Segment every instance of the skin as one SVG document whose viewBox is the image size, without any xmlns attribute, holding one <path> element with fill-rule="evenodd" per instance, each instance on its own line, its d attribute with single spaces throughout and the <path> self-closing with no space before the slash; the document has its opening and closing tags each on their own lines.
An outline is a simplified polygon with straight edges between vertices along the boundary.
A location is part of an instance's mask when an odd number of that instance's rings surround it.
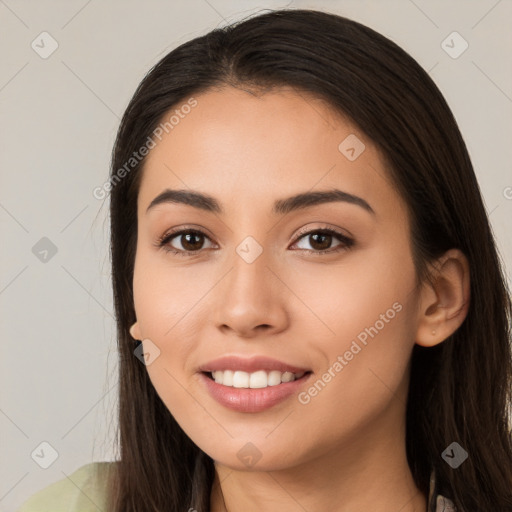
<svg viewBox="0 0 512 512">
<path fill-rule="evenodd" d="M 156 391 L 189 437 L 215 461 L 216 477 L 211 496 L 211 511 L 243 511 L 370 510 L 377 512 L 426 512 L 426 499 L 413 482 L 405 451 L 405 407 L 409 378 L 409 363 L 414 343 L 429 347 L 442 342 L 460 326 L 466 314 L 469 297 L 468 263 L 460 251 L 450 250 L 437 262 L 434 283 L 417 286 L 406 205 L 389 179 L 380 154 L 367 136 L 319 99 L 285 88 L 259 94 L 229 87 L 196 95 L 198 103 L 151 151 L 146 160 L 138 197 L 138 236 L 133 286 L 137 320 L 130 332 L 135 339 L 152 340 L 161 354 L 146 368 Z M 224 355 L 265 355 L 314 371 L 310 383 L 319 379 L 365 328 L 372 326 L 396 302 L 403 307 L 308 404 L 301 404 L 296 396 L 260 413 L 241 413 L 224 408 L 208 394 L 197 372 L 200 365 Z M 272 214 L 273 201 L 304 192 L 334 188 L 359 196 L 371 205 L 374 215 L 354 203 L 329 202 L 281 215 Z M 152 200 L 167 188 L 199 191 L 215 197 L 225 211 L 222 215 L 176 203 L 161 204 L 145 212 Z M 207 235 L 194 241 L 197 254 L 181 257 L 156 246 L 158 239 L 172 228 L 193 226 Z M 307 234 L 297 241 L 299 229 L 319 230 L 328 226 L 354 239 L 354 246 L 335 252 L 341 243 L 335 236 L 324 244 L 332 253 L 317 255 L 319 244 Z M 349 161 L 337 146 L 351 133 L 365 143 L 365 151 L 354 161 Z M 234 250 L 249 235 L 264 249 L 261 255 L 250 265 Z M 236 454 L 250 441 L 262 457 L 250 468 Z M 182 235 L 169 242 L 177 251 L 187 244 Z"/>
</svg>

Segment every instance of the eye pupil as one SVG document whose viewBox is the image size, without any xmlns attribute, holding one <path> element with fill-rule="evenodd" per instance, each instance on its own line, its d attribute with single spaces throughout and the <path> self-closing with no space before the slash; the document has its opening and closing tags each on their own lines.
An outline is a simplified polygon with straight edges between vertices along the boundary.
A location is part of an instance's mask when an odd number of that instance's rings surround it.
<svg viewBox="0 0 512 512">
<path fill-rule="evenodd" d="M 182 235 L 182 241 L 182 245 L 185 250 L 189 250 L 192 251 L 201 248 L 203 240 L 202 240 L 197 244 L 191 243 L 190 240 L 194 238 L 200 238 L 202 239 L 203 236 L 197 233 L 188 233 Z M 183 241 L 184 239 L 185 241 L 184 243 Z"/>
<path fill-rule="evenodd" d="M 328 234 L 320 233 L 314 233 L 316 234 L 311 234 L 310 237 L 315 242 L 311 244 L 315 249 L 322 250 L 328 249 L 330 247 L 332 240 L 332 235 Z M 325 239 L 323 245 L 322 242 L 318 242 L 317 238 L 321 238 Z M 315 245 L 318 245 L 319 243 L 320 247 L 315 247 Z M 327 240 L 327 244 L 325 244 L 326 239 Z"/>
</svg>

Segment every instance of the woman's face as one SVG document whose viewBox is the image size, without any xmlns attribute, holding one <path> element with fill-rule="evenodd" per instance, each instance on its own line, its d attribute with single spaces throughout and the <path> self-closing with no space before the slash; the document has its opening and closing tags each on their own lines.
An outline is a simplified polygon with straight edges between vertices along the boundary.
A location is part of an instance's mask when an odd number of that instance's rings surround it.
<svg viewBox="0 0 512 512">
<path fill-rule="evenodd" d="M 232 468 L 274 470 L 296 466 L 322 456 L 342 453 L 346 460 L 355 460 L 391 434 L 405 436 L 405 402 L 408 384 L 408 365 L 416 334 L 418 301 L 406 206 L 388 179 L 379 153 L 366 136 L 318 99 L 283 88 L 260 96 L 229 87 L 195 96 L 197 106 L 180 110 L 179 120 L 148 153 L 138 197 L 138 235 L 134 276 L 134 296 L 137 321 L 131 333 L 144 341 L 149 376 L 160 397 L 188 436 L 216 461 Z M 219 362 L 216 384 L 203 370 L 214 369 L 210 363 L 226 355 L 234 358 Z M 279 383 L 292 373 L 296 381 Z"/>
</svg>

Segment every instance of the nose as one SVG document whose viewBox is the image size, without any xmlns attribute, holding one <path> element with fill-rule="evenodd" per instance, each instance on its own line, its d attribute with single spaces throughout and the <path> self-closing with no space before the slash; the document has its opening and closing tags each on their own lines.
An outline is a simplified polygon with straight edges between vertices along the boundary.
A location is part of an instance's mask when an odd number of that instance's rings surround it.
<svg viewBox="0 0 512 512">
<path fill-rule="evenodd" d="M 219 288 L 215 298 L 215 319 L 217 327 L 226 335 L 230 332 L 239 337 L 248 338 L 253 338 L 262 334 L 268 336 L 282 331 L 287 328 L 289 316 L 285 305 L 290 303 L 286 287 L 278 277 L 275 267 L 268 256 L 269 252 L 264 250 L 254 261 L 250 262 L 235 252 L 231 261 L 232 265 L 224 279 L 218 284 Z"/>
</svg>

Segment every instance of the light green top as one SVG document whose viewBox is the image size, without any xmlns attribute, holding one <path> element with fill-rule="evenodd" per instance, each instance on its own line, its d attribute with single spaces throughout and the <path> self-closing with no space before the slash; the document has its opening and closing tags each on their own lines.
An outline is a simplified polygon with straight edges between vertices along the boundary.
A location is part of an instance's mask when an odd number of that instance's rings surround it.
<svg viewBox="0 0 512 512">
<path fill-rule="evenodd" d="M 32 496 L 19 508 L 17 512 L 108 512 L 106 508 L 108 475 L 109 468 L 116 464 L 115 462 L 97 462 L 84 465 L 68 476 L 44 488 Z"/>
</svg>

